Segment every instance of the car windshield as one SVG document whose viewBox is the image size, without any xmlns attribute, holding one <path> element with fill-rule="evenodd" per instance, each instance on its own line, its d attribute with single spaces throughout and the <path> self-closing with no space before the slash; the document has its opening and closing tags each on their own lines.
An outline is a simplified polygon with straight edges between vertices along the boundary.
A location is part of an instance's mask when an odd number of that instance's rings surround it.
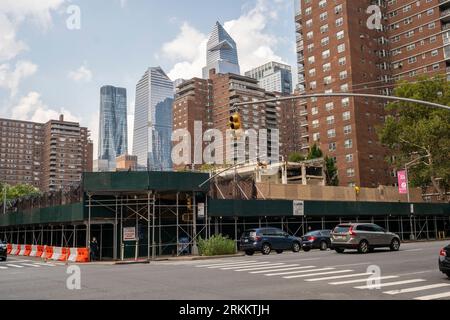
<svg viewBox="0 0 450 320">
<path fill-rule="evenodd" d="M 347 225 L 340 225 L 342 226 L 338 226 L 334 229 L 334 233 L 345 233 L 349 232 L 349 230 L 351 226 Z"/>
<path fill-rule="evenodd" d="M 318 236 L 319 234 L 319 232 L 317 231 L 312 231 L 314 232 L 310 232 L 305 235 L 306 236 Z"/>
</svg>

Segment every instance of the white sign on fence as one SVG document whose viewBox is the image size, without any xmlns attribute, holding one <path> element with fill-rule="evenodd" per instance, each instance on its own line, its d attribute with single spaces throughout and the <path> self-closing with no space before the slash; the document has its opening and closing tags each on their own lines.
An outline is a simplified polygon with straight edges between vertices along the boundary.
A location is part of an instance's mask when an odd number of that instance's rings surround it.
<svg viewBox="0 0 450 320">
<path fill-rule="evenodd" d="M 293 200 L 293 215 L 296 216 L 304 216 L 304 201 Z"/>
<path fill-rule="evenodd" d="M 199 217 L 201 219 L 205 217 L 205 204 L 203 203 L 198 203 L 197 208 L 198 206 L 198 219 Z"/>
<path fill-rule="evenodd" d="M 123 230 L 123 240 L 126 241 L 135 241 L 136 239 L 136 228 L 134 227 L 124 227 Z"/>
</svg>

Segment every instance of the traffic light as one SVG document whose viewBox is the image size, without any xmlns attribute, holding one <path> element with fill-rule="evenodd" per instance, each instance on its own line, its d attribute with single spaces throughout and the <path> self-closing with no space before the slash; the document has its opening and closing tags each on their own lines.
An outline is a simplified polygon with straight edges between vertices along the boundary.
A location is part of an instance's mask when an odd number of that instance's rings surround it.
<svg viewBox="0 0 450 320">
<path fill-rule="evenodd" d="M 355 189 L 356 195 L 359 195 L 361 190 L 361 188 L 357 186 L 355 186 Z"/>
<path fill-rule="evenodd" d="M 240 113 L 235 113 L 230 117 L 230 121 L 229 125 L 232 130 L 237 130 L 241 129 L 242 125 L 241 124 L 241 118 L 239 114 Z"/>
</svg>

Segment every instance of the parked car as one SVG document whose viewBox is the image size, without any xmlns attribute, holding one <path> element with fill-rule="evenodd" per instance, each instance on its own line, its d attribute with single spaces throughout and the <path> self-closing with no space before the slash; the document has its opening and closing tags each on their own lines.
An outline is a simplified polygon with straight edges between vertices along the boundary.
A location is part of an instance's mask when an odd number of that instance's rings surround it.
<svg viewBox="0 0 450 320">
<path fill-rule="evenodd" d="M 282 230 L 275 228 L 258 228 L 245 231 L 242 236 L 240 242 L 240 250 L 244 251 L 248 255 L 253 255 L 257 251 L 261 251 L 265 255 L 269 255 L 273 249 L 279 254 L 283 253 L 284 250 L 291 250 L 294 252 L 299 252 L 301 248 L 301 239 L 290 235 Z"/>
<path fill-rule="evenodd" d="M 336 227 L 331 234 L 331 247 L 338 253 L 342 253 L 347 249 L 357 249 L 359 253 L 365 253 L 372 252 L 374 248 L 380 248 L 384 247 L 389 248 L 393 251 L 399 251 L 401 242 L 400 238 L 397 234 L 389 232 L 377 225 L 364 223 L 351 223 L 347 224 L 341 224 Z"/>
<path fill-rule="evenodd" d="M 0 240 L 0 241 L 0 261 L 6 261 L 7 259 L 7 244 L 1 241 L 3 240 Z"/>
<path fill-rule="evenodd" d="M 450 245 L 447 246 L 440 251 L 439 262 L 439 267 L 440 271 L 447 275 L 450 279 Z"/>
<path fill-rule="evenodd" d="M 331 230 L 321 230 L 319 231 L 313 231 L 306 234 L 302 237 L 302 249 L 306 252 L 310 251 L 312 249 L 319 249 L 323 251 L 324 251 L 331 247 Z"/>
</svg>

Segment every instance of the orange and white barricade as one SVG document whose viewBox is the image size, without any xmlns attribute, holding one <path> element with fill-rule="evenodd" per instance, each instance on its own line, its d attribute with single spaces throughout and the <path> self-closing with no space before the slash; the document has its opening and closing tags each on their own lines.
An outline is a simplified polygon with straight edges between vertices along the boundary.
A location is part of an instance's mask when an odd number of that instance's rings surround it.
<svg viewBox="0 0 450 320">
<path fill-rule="evenodd" d="M 32 257 L 37 257 L 38 247 L 37 245 L 33 245 L 32 244 L 31 249 L 29 256 Z"/>
<path fill-rule="evenodd" d="M 30 256 L 32 249 L 32 245 L 25 245 L 25 250 L 23 255 L 26 256 Z"/>
<path fill-rule="evenodd" d="M 10 254 L 13 255 L 19 255 L 21 245 L 20 247 L 20 245 L 12 244 L 12 249 Z"/>
<path fill-rule="evenodd" d="M 56 260 L 60 261 L 67 261 L 69 257 L 70 253 L 69 248 L 64 247 L 59 249 L 61 249 L 61 252 L 59 258 Z M 57 259 L 53 259 L 55 260 Z"/>
<path fill-rule="evenodd" d="M 19 256 L 24 256 L 26 251 L 26 245 L 20 245 L 20 249 L 18 255 Z"/>
<path fill-rule="evenodd" d="M 37 257 L 42 257 L 42 256 L 45 251 L 45 246 L 37 245 L 39 246 L 35 246 L 37 247 L 36 256 Z"/>
<path fill-rule="evenodd" d="M 81 263 L 85 262 L 89 262 L 89 250 L 86 248 L 70 248 L 70 254 L 68 260 L 68 261 Z"/>
<path fill-rule="evenodd" d="M 7 254 L 10 255 L 12 250 L 12 244 L 7 244 Z"/>
<path fill-rule="evenodd" d="M 51 258 L 49 259 L 54 260 L 58 261 L 60 257 L 62 252 L 62 248 L 60 247 L 53 247 L 53 254 Z"/>
<path fill-rule="evenodd" d="M 41 258 L 46 259 L 52 259 L 53 255 L 53 247 L 51 246 L 45 246 L 45 248 L 41 257 Z"/>
</svg>

